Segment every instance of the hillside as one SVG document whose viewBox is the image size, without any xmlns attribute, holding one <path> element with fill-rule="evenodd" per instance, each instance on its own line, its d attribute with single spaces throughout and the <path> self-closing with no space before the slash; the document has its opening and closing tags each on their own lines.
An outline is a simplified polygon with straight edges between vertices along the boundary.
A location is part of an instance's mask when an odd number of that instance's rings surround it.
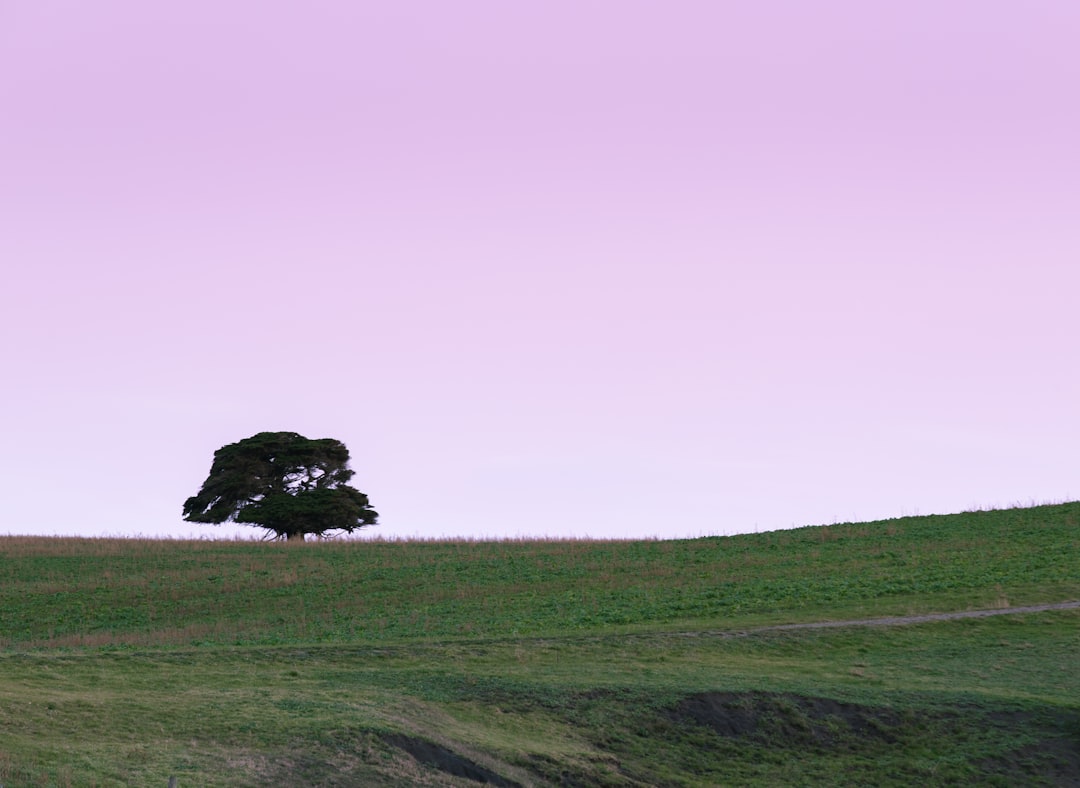
<svg viewBox="0 0 1080 788">
<path fill-rule="evenodd" d="M 1080 780 L 1080 611 L 1073 609 L 886 627 L 767 629 L 767 625 L 1011 607 L 1080 599 L 1080 503 L 803 528 L 769 533 L 678 541 L 354 542 L 296 544 L 0 537 L 0 782 L 4 785 L 159 785 L 176 775 L 179 785 L 368 784 L 638 785 L 995 783 L 1062 784 Z"/>
</svg>

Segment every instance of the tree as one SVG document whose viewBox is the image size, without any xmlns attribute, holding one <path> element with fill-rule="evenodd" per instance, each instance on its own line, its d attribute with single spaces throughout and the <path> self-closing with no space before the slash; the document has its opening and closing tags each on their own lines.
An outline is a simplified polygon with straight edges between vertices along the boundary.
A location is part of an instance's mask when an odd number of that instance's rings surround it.
<svg viewBox="0 0 1080 788">
<path fill-rule="evenodd" d="M 279 538 L 302 541 L 307 533 L 319 535 L 335 530 L 350 532 L 376 523 L 378 514 L 370 507 L 367 495 L 346 484 L 355 473 L 348 468 L 349 452 L 343 443 L 334 439 L 309 439 L 292 432 L 264 432 L 216 450 L 208 477 L 197 494 L 187 499 L 183 507 L 184 519 L 191 522 L 220 524 L 229 520 L 263 527 Z"/>
</svg>

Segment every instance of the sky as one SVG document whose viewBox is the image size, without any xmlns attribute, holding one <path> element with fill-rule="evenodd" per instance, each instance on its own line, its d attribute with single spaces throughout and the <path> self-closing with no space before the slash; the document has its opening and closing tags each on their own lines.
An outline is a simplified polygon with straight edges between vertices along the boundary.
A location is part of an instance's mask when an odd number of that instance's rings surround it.
<svg viewBox="0 0 1080 788">
<path fill-rule="evenodd" d="M 1080 283 L 1080 5 L 1073 0 L 910 0 L 898 4 L 849 0 L 456 0 L 226 0 L 149 3 L 138 0 L 8 0 L 0 5 L 0 415 L 0 534 L 226 538 L 261 535 L 257 528 L 185 524 L 180 508 L 205 480 L 215 449 L 265 430 L 341 439 L 381 521 L 364 535 L 388 538 L 685 538 L 1080 498 L 1080 372 L 1076 307 Z"/>
</svg>

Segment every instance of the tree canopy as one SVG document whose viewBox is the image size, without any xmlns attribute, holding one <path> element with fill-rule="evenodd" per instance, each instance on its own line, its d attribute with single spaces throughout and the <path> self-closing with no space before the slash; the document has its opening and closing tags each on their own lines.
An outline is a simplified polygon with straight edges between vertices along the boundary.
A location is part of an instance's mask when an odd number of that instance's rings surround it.
<svg viewBox="0 0 1080 788">
<path fill-rule="evenodd" d="M 302 541 L 306 534 L 322 535 L 329 531 L 350 532 L 377 523 L 377 512 L 371 508 L 367 495 L 346 484 L 355 473 L 348 468 L 349 452 L 343 443 L 334 439 L 309 439 L 294 432 L 263 432 L 215 451 L 211 469 L 198 494 L 187 499 L 183 507 L 184 519 L 191 522 L 219 524 L 230 520 L 263 527 L 279 538 Z"/>
</svg>

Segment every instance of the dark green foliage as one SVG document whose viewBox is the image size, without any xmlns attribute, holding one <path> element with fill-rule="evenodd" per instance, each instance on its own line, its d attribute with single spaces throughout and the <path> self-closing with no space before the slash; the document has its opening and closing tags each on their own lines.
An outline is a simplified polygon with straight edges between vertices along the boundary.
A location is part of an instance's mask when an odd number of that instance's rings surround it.
<svg viewBox="0 0 1080 788">
<path fill-rule="evenodd" d="M 346 484 L 355 473 L 348 468 L 349 454 L 344 444 L 336 439 L 310 439 L 293 432 L 264 432 L 216 450 L 210 473 L 198 494 L 186 500 L 183 509 L 184 519 L 193 522 L 220 524 L 229 520 L 264 527 L 279 538 L 302 539 L 306 533 L 320 535 L 335 530 L 349 532 L 375 523 L 378 515 L 370 506 L 366 495 Z"/>
</svg>

